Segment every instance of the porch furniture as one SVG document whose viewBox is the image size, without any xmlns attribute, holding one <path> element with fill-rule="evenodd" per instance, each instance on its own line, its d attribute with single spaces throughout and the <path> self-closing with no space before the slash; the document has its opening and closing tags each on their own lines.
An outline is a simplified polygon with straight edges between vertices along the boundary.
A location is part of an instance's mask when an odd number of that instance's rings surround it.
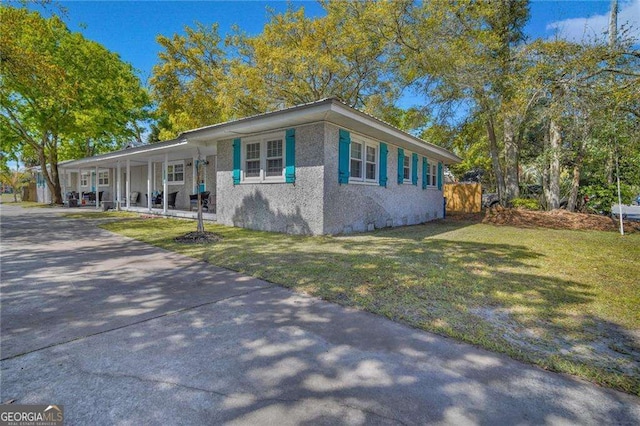
<svg viewBox="0 0 640 426">
<path fill-rule="evenodd" d="M 202 209 L 208 211 L 209 209 L 209 199 L 210 193 L 209 191 L 205 191 L 200 193 L 201 200 L 202 204 Z M 198 194 L 192 194 L 188 197 L 190 197 L 190 206 L 191 210 L 195 209 L 196 211 L 198 207 Z"/>
<path fill-rule="evenodd" d="M 168 196 L 168 207 L 175 209 L 176 207 L 176 201 L 177 195 L 179 191 L 174 191 L 176 192 L 169 193 Z M 152 195 L 152 205 L 155 206 L 163 206 L 163 194 L 161 191 L 160 193 L 156 195 Z"/>
<path fill-rule="evenodd" d="M 137 206 L 140 193 L 136 191 L 130 193 L 130 203 L 131 205 L 135 205 Z"/>
<path fill-rule="evenodd" d="M 78 207 L 78 203 L 79 195 L 76 191 L 72 191 L 67 193 L 68 207 Z"/>
<path fill-rule="evenodd" d="M 91 203 L 95 203 L 96 201 L 96 192 L 94 191 L 92 192 L 83 192 L 82 195 L 82 199 L 87 202 Z M 100 191 L 98 194 L 101 201 L 103 199 L 103 195 L 104 191 Z"/>
<path fill-rule="evenodd" d="M 179 191 L 177 191 L 168 194 L 168 206 L 173 208 L 174 210 L 176 207 L 176 201 L 177 195 Z"/>
</svg>

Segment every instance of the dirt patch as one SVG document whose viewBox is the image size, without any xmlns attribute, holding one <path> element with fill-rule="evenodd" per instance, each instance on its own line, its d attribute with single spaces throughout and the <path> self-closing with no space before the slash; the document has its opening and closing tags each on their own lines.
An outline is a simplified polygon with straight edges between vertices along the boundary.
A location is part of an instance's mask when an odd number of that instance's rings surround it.
<svg viewBox="0 0 640 426">
<path fill-rule="evenodd" d="M 520 227 L 538 227 L 556 229 L 590 230 L 609 231 L 615 232 L 619 231 L 619 221 L 606 216 L 570 212 L 565 210 L 541 211 L 533 211 L 521 209 L 508 209 L 497 207 L 487 210 L 481 222 L 496 225 L 504 225 Z M 626 233 L 636 232 L 640 231 L 640 222 L 624 221 L 624 227 Z"/>
<path fill-rule="evenodd" d="M 218 234 L 211 232 L 206 231 L 202 232 L 190 232 L 181 236 L 175 238 L 176 242 L 184 244 L 192 244 L 213 243 L 221 241 L 222 237 Z"/>
</svg>

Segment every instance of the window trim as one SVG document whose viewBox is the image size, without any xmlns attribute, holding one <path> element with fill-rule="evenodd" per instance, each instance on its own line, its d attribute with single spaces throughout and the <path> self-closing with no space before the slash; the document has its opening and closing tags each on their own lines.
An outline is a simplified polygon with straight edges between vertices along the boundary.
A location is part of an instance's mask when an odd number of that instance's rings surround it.
<svg viewBox="0 0 640 426">
<path fill-rule="evenodd" d="M 351 144 L 356 143 L 362 145 L 362 154 L 361 163 L 362 177 L 351 177 L 351 160 L 353 159 L 351 156 L 351 147 L 349 154 L 349 183 L 357 183 L 364 184 L 379 185 L 380 150 L 380 143 L 376 141 L 357 135 L 351 134 Z M 372 180 L 366 177 L 367 153 L 367 147 L 375 148 L 375 176 Z"/>
<path fill-rule="evenodd" d="M 413 152 L 409 151 L 405 149 L 404 151 L 403 160 L 403 184 L 413 184 L 412 177 L 412 158 Z M 407 168 L 407 166 L 404 165 L 408 163 L 408 168 L 409 173 L 407 178 L 404 172 Z"/>
<path fill-rule="evenodd" d="M 185 164 L 184 160 L 178 160 L 176 161 L 171 161 L 167 163 L 167 174 L 166 178 L 168 186 L 169 185 L 184 185 L 185 169 Z M 171 175 L 175 177 L 176 172 L 175 171 L 175 167 L 173 167 L 173 171 L 169 172 L 169 168 L 177 165 L 181 165 L 182 167 L 182 180 L 179 181 L 175 180 L 169 180 L 169 176 Z"/>
<path fill-rule="evenodd" d="M 278 131 L 249 137 L 241 139 L 241 153 L 240 176 L 240 183 L 286 183 L 286 131 Z M 280 175 L 274 176 L 267 176 L 267 159 L 268 141 L 280 140 L 282 144 L 282 170 Z M 260 154 L 259 158 L 260 164 L 260 171 L 259 176 L 246 177 L 247 145 L 256 143 L 260 143 Z M 275 159 L 281 157 L 271 157 L 268 159 Z"/>
</svg>

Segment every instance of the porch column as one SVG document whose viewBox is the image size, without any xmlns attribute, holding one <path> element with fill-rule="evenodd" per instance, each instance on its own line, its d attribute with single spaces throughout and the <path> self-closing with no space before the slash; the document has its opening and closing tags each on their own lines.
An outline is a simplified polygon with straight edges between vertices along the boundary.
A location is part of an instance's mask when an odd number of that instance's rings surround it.
<svg viewBox="0 0 640 426">
<path fill-rule="evenodd" d="M 197 161 L 197 156 L 196 158 L 194 155 L 192 164 L 193 164 L 192 172 L 193 172 L 192 184 L 193 188 L 193 193 L 197 195 L 198 191 L 199 185 L 198 187 L 199 182 L 197 182 L 197 165 L 196 167 Z"/>
<path fill-rule="evenodd" d="M 168 155 L 166 152 L 165 155 L 163 166 L 163 213 L 166 214 L 168 210 Z"/>
<path fill-rule="evenodd" d="M 120 161 L 118 161 L 117 164 L 117 177 L 116 181 L 117 183 L 116 196 L 116 200 L 117 210 L 120 211 L 121 209 L 121 168 Z"/>
<path fill-rule="evenodd" d="M 130 207 L 130 183 L 131 179 L 130 160 L 131 159 L 127 158 L 126 163 L 126 206 L 128 210 Z"/>
<path fill-rule="evenodd" d="M 112 185 L 112 194 L 111 200 L 114 204 L 114 208 L 117 208 L 116 194 L 117 194 L 116 173 L 116 168 L 112 168 L 108 171 L 111 173 Z"/>
<path fill-rule="evenodd" d="M 99 169 L 97 165 L 95 168 L 95 194 L 96 206 L 96 210 L 99 210 L 100 208 L 99 186 L 99 177 L 98 179 L 99 173 Z"/>
<path fill-rule="evenodd" d="M 152 163 L 151 159 L 148 160 L 147 169 L 147 206 L 150 213 L 152 209 L 152 189 L 151 191 L 152 185 Z"/>
</svg>

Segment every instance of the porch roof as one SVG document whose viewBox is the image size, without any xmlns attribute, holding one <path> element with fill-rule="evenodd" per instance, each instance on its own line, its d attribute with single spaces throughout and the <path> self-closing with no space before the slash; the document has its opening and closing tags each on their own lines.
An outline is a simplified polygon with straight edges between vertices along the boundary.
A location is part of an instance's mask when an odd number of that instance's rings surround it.
<svg viewBox="0 0 640 426">
<path fill-rule="evenodd" d="M 448 164 L 461 162 L 460 158 L 448 150 L 420 139 L 368 114 L 347 105 L 335 98 L 327 98 L 321 100 L 284 109 L 217 124 L 183 132 L 176 139 L 122 150 L 68 162 L 59 166 L 64 169 L 73 169 L 99 167 L 113 167 L 119 162 L 129 159 L 132 164 L 143 164 L 150 160 L 157 162 L 163 161 L 166 155 L 169 161 L 197 156 L 198 150 L 203 155 L 215 155 L 217 148 L 217 141 L 317 122 L 329 122 L 375 139 L 391 143 Z"/>
</svg>

